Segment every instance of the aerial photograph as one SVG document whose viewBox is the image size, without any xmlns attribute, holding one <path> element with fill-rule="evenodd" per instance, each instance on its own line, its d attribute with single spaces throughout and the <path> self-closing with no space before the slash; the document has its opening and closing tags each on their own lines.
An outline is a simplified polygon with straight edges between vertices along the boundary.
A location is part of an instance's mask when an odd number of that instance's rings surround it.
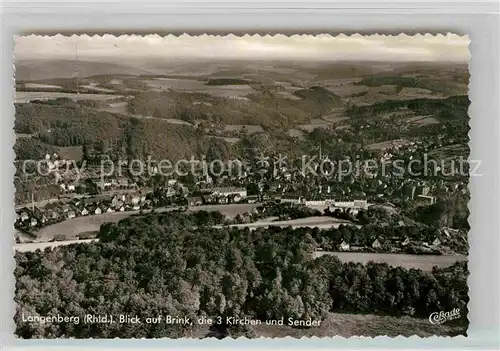
<svg viewBox="0 0 500 351">
<path fill-rule="evenodd" d="M 22 339 L 260 338 L 358 336 L 447 336 L 468 335 L 469 178 L 479 167 L 469 157 L 469 37 L 451 34 L 441 35 L 217 35 L 28 35 L 15 37 L 15 90 L 14 151 L 15 221 L 13 225 L 15 269 L 15 336 Z"/>
</svg>

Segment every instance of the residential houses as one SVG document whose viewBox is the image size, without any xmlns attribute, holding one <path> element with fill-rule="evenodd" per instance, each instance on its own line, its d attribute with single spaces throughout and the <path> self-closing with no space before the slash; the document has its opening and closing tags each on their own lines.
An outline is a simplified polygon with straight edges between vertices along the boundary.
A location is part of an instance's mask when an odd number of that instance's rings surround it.
<svg viewBox="0 0 500 351">
<path fill-rule="evenodd" d="M 418 195 L 417 198 L 418 201 L 424 204 L 428 205 L 432 205 L 436 203 L 436 200 L 434 196 L 422 195 Z"/>
<path fill-rule="evenodd" d="M 251 195 L 247 197 L 247 201 L 250 205 L 251 204 L 258 202 L 258 198 L 259 199 L 257 195 Z"/>
<path fill-rule="evenodd" d="M 211 190 L 212 195 L 216 197 L 219 203 L 239 202 L 247 197 L 247 191 L 245 188 L 231 187 L 216 187 Z"/>
<path fill-rule="evenodd" d="M 196 196 L 194 197 L 189 197 L 187 198 L 188 204 L 188 206 L 198 206 L 203 204 L 203 198 L 200 196 Z"/>
<path fill-rule="evenodd" d="M 24 212 L 21 212 L 20 216 L 20 220 L 23 221 L 23 222 L 28 220 L 29 218 L 29 216 L 27 212 L 23 211 Z"/>
<path fill-rule="evenodd" d="M 350 246 L 347 242 L 343 240 L 340 244 L 339 246 L 339 250 L 342 251 L 348 251 L 350 250 Z"/>
<path fill-rule="evenodd" d="M 281 203 L 297 204 L 301 204 L 303 201 L 301 196 L 285 196 L 281 197 Z"/>
<path fill-rule="evenodd" d="M 380 241 L 378 240 L 380 239 L 375 239 L 375 241 L 371 244 L 373 245 L 371 245 L 373 249 L 381 249 L 382 247 L 382 245 Z"/>
<path fill-rule="evenodd" d="M 432 243 L 433 246 L 437 246 L 441 245 L 441 241 L 440 239 L 436 237 Z"/>
<path fill-rule="evenodd" d="M 65 214 L 67 213 L 71 210 L 71 206 L 69 204 L 65 204 L 62 206 L 62 210 Z"/>
</svg>

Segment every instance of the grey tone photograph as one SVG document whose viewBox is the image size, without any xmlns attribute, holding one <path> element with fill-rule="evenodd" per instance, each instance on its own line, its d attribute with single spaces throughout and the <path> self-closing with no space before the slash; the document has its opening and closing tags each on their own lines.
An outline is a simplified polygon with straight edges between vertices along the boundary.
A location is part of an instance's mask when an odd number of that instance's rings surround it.
<svg viewBox="0 0 500 351">
<path fill-rule="evenodd" d="M 453 35 L 332 35 L 152 36 L 25 35 L 15 37 L 15 178 L 15 297 L 15 335 L 20 339 L 259 338 L 358 336 L 467 336 L 469 199 L 469 177 L 480 174 L 480 160 L 469 160 L 468 36 Z"/>
</svg>

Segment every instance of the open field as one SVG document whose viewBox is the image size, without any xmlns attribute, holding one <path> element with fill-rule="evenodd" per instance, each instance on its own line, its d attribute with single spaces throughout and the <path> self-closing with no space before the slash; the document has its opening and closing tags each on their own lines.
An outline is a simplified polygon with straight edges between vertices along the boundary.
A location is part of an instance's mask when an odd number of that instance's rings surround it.
<svg viewBox="0 0 500 351">
<path fill-rule="evenodd" d="M 373 337 L 383 335 L 394 337 L 401 335 L 407 337 L 414 335 L 425 337 L 437 335 L 457 335 L 465 332 L 465 328 L 458 326 L 450 326 L 445 324 L 437 325 L 430 324 L 428 319 L 420 319 L 409 317 L 396 317 L 372 315 L 333 313 L 329 313 L 327 318 L 323 321 L 319 327 L 307 329 L 294 328 L 287 326 L 272 326 L 262 325 L 253 327 L 258 336 L 267 337 L 277 337 L 279 338 L 289 336 L 298 338 L 303 337 L 331 337 L 336 336 L 349 337 L 356 336 Z"/>
<path fill-rule="evenodd" d="M 65 246 L 73 244 L 89 243 L 94 242 L 99 240 L 97 239 L 85 239 L 83 240 L 77 240 L 57 241 L 49 242 L 31 243 L 15 244 L 14 249 L 20 252 L 30 252 L 38 250 L 38 249 L 43 250 L 48 247 L 53 248 L 60 246 Z"/>
<path fill-rule="evenodd" d="M 468 256 L 458 255 L 418 255 L 402 254 L 380 253 L 354 252 L 337 252 L 317 251 L 314 256 L 319 257 L 325 255 L 333 255 L 338 257 L 343 262 L 357 262 L 365 264 L 371 261 L 379 263 L 386 263 L 391 266 L 397 267 L 398 266 L 408 269 L 413 268 L 428 271 L 432 270 L 433 266 L 444 267 L 450 266 L 459 261 L 466 261 Z"/>
<path fill-rule="evenodd" d="M 172 89 L 175 90 L 183 90 L 185 91 L 200 90 L 204 89 L 206 82 L 199 80 L 193 79 L 171 78 L 154 78 L 150 79 L 145 79 L 140 81 L 145 84 L 153 90 L 159 91 Z"/>
<path fill-rule="evenodd" d="M 327 116 L 323 116 L 322 119 L 330 123 L 338 123 L 349 119 L 349 117 L 345 116 L 333 115 L 329 115 Z"/>
<path fill-rule="evenodd" d="M 282 81 L 274 81 L 273 83 L 278 86 L 282 86 L 287 92 L 291 92 L 292 93 L 298 90 L 302 89 L 303 88 L 298 86 L 291 84 L 293 83 Z"/>
<path fill-rule="evenodd" d="M 179 119 L 169 118 L 165 118 L 164 120 L 169 123 L 176 124 L 185 125 L 187 126 L 194 127 L 193 124 L 190 123 L 186 121 Z"/>
<path fill-rule="evenodd" d="M 98 83 L 92 82 L 86 85 L 82 85 L 82 89 L 83 88 L 90 90 L 99 91 L 104 93 L 108 93 L 115 92 L 115 90 L 105 88 L 101 87 L 98 86 Z"/>
<path fill-rule="evenodd" d="M 428 156 L 440 160 L 447 161 L 461 157 L 459 156 L 467 157 L 468 153 L 469 153 L 469 149 L 468 145 L 462 144 L 452 144 L 454 145 L 449 145 L 439 148 L 433 150 L 428 153 Z"/>
<path fill-rule="evenodd" d="M 179 124 L 194 127 L 194 125 L 186 121 L 179 119 L 158 117 L 147 115 L 134 114 L 130 114 L 127 110 L 127 102 L 114 102 L 116 103 L 111 103 L 107 106 L 99 107 L 98 110 L 113 113 L 119 114 L 134 118 L 143 119 L 160 119 L 165 122 L 173 124 Z"/>
<path fill-rule="evenodd" d="M 265 132 L 261 125 L 227 125 L 225 126 L 224 127 L 224 132 L 240 132 L 245 131 L 250 134 Z"/>
<path fill-rule="evenodd" d="M 298 124 L 297 129 L 302 130 L 306 130 L 304 131 L 310 132 L 317 128 L 327 129 L 331 127 L 332 123 L 327 122 L 322 119 L 312 119 L 310 124 L 299 125 Z"/>
<path fill-rule="evenodd" d="M 423 116 L 417 116 L 406 119 L 406 122 L 411 123 L 415 125 L 422 125 L 435 124 L 439 124 L 440 122 L 435 118 L 431 115 L 427 115 Z"/>
<path fill-rule="evenodd" d="M 223 140 L 228 143 L 233 144 L 237 143 L 242 140 L 240 139 L 242 138 L 234 137 L 222 137 L 218 136 L 208 135 L 208 137 Z"/>
<path fill-rule="evenodd" d="M 127 102 L 123 101 L 123 102 L 110 103 L 109 105 L 104 107 L 100 107 L 99 110 L 106 111 L 106 112 L 122 114 L 127 114 L 126 105 L 127 107 Z"/>
<path fill-rule="evenodd" d="M 339 78 L 323 80 L 314 80 L 314 83 L 319 85 L 335 87 L 341 87 L 353 84 L 360 81 L 362 79 L 358 78 L 354 78 L 350 77 L 348 78 Z"/>
<path fill-rule="evenodd" d="M 69 98 L 75 100 L 99 100 L 101 101 L 111 99 L 121 98 L 122 96 L 118 95 L 96 94 L 80 94 L 72 93 L 50 92 L 24 91 L 16 91 L 15 103 L 26 103 L 32 100 L 47 100 L 61 98 Z"/>
<path fill-rule="evenodd" d="M 341 97 L 349 97 L 353 95 L 365 93 L 367 93 L 371 89 L 367 86 L 361 85 L 347 84 L 345 85 L 328 85 L 324 87 L 333 93 Z"/>
<path fill-rule="evenodd" d="M 33 135 L 32 134 L 22 133 L 16 133 L 15 136 L 15 138 L 31 138 Z"/>
<path fill-rule="evenodd" d="M 24 86 L 24 88 L 29 89 L 62 89 L 62 86 L 56 85 L 45 84 L 37 83 L 25 83 Z"/>
<path fill-rule="evenodd" d="M 250 329 L 252 329 L 257 337 L 270 338 L 281 338 L 290 337 L 294 338 L 327 337 L 332 337 L 339 336 L 347 338 L 357 336 L 373 338 L 382 335 L 390 337 L 395 337 L 399 336 L 408 337 L 415 335 L 422 337 L 463 335 L 466 331 L 466 327 L 446 324 L 431 324 L 427 318 L 399 317 L 383 316 L 368 314 L 329 313 L 321 323 L 319 327 L 303 328 L 294 328 L 286 325 L 281 326 L 273 325 L 266 325 L 264 320 L 260 325 L 251 326 Z M 208 325 L 200 325 L 195 329 L 185 336 L 191 338 L 197 338 L 212 337 L 216 335 L 210 331 Z M 289 321 L 284 319 L 285 324 Z"/>
<path fill-rule="evenodd" d="M 72 160 L 79 161 L 82 159 L 83 155 L 83 147 L 81 146 L 70 146 L 66 147 L 57 147 L 57 152 L 58 156 L 64 159 L 68 160 Z"/>
<path fill-rule="evenodd" d="M 464 335 L 466 331 L 466 326 L 449 325 L 449 323 L 439 324 L 431 324 L 427 318 L 415 318 L 406 316 L 402 317 L 383 316 L 371 314 L 332 313 L 331 311 L 321 323 L 319 327 L 303 328 L 294 328 L 287 325 L 280 326 L 274 325 L 266 325 L 264 320 L 261 325 L 250 326 L 250 329 L 252 329 L 257 337 L 270 338 L 281 338 L 290 337 L 294 338 L 327 337 L 333 337 L 338 336 L 347 338 L 358 336 L 370 338 L 380 336 L 396 337 L 398 336 L 409 337 L 415 335 L 420 337 Z M 185 336 L 191 338 L 203 338 L 209 336 L 214 336 L 206 325 L 200 325 L 195 329 Z M 285 324 L 288 323 L 288 319 L 284 319 Z"/>
<path fill-rule="evenodd" d="M 305 133 L 303 131 L 296 129 L 290 129 L 287 133 L 289 136 L 300 139 L 305 139 Z"/>
<path fill-rule="evenodd" d="M 153 90 L 158 91 L 173 89 L 171 90 L 190 92 L 205 93 L 221 97 L 245 96 L 255 91 L 248 85 L 206 85 L 205 81 L 190 79 L 166 78 L 156 78 L 152 79 L 140 80 Z"/>
<path fill-rule="evenodd" d="M 65 235 L 68 239 L 75 238 L 80 233 L 91 231 L 98 231 L 102 224 L 110 222 L 117 222 L 134 214 L 140 213 L 137 211 L 128 211 L 126 212 L 120 212 L 108 213 L 97 215 L 82 216 L 73 218 L 41 228 L 36 234 L 37 234 L 39 240 L 44 241 L 52 240 L 56 235 Z"/>
<path fill-rule="evenodd" d="M 418 88 L 407 87 L 403 87 L 399 93 L 398 95 L 401 96 L 405 96 L 411 98 L 429 98 L 436 97 L 436 93 L 428 89 Z"/>
<path fill-rule="evenodd" d="M 282 91 L 278 92 L 278 94 L 283 96 L 284 98 L 294 100 L 300 100 L 301 98 L 295 95 L 288 91 Z"/>
</svg>

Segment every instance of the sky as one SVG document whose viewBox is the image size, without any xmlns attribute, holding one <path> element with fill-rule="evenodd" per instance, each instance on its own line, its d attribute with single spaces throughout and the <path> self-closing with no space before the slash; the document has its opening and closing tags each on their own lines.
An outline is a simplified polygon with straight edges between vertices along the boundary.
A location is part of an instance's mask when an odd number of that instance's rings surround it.
<svg viewBox="0 0 500 351">
<path fill-rule="evenodd" d="M 367 36 L 355 35 L 351 36 L 341 35 L 337 36 L 325 35 L 261 36 L 257 35 L 233 36 L 217 36 L 211 35 L 193 36 L 185 35 L 177 36 L 171 35 L 163 37 L 157 35 L 137 36 L 122 36 L 116 37 L 111 35 L 95 36 L 82 35 L 78 36 L 46 36 L 30 35 L 15 38 L 15 58 L 20 60 L 45 59 L 76 59 L 76 50 L 78 50 L 78 60 L 97 60 L 113 58 L 139 58 L 143 57 L 169 59 L 256 59 L 327 60 L 378 61 L 442 61 L 465 62 L 469 61 L 469 37 L 452 34 L 434 36 L 427 34 L 411 36 L 404 35 L 394 36 L 375 35 Z"/>
</svg>

